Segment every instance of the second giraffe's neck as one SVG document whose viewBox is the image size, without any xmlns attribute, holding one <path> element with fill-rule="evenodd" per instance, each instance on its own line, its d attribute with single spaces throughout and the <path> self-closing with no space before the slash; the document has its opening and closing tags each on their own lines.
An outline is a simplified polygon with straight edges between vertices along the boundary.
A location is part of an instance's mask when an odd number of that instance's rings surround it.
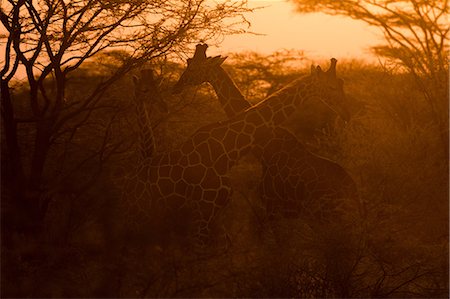
<svg viewBox="0 0 450 299">
<path fill-rule="evenodd" d="M 154 137 L 154 133 L 152 127 L 151 120 L 148 109 L 143 101 L 143 99 L 135 98 L 135 106 L 138 124 L 139 126 L 139 158 L 141 161 L 152 158 L 155 151 Z"/>
<path fill-rule="evenodd" d="M 316 88 L 311 88 L 313 84 L 310 77 L 303 77 L 292 82 L 255 105 L 246 111 L 245 116 L 246 121 L 257 126 L 262 123 L 268 127 L 276 128 L 283 124 L 288 118 L 291 118 L 295 111 L 300 111 L 305 103 L 311 99 L 318 96 Z"/>
<path fill-rule="evenodd" d="M 213 87 L 218 97 L 219 101 L 228 117 L 232 117 L 242 111 L 243 111 L 252 106 L 245 98 L 240 91 L 236 85 L 227 73 L 221 66 L 217 66 L 212 69 L 210 74 L 210 78 L 208 81 Z"/>
</svg>

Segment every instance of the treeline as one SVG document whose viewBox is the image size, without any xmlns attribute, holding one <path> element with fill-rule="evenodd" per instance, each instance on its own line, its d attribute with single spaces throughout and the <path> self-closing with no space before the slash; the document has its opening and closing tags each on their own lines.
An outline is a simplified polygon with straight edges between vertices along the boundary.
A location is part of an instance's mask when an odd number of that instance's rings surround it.
<svg viewBox="0 0 450 299">
<path fill-rule="evenodd" d="M 354 297 L 448 297 L 448 140 L 442 140 L 440 129 L 425 95 L 418 89 L 412 76 L 394 69 L 353 60 L 339 61 L 339 74 L 344 80 L 352 119 L 346 124 L 323 106 L 302 113 L 290 128 L 310 151 L 337 162 L 352 175 L 367 206 L 366 232 L 351 276 L 342 287 Z M 36 195 L 46 207 L 41 226 L 36 228 L 32 213 L 24 213 L 25 206 L 17 206 L 11 193 L 4 137 L 2 133 L 2 207 L 3 229 L 9 243 L 2 246 L 2 282 L 3 294 L 16 297 L 91 297 L 99 295 L 109 266 L 114 263 L 104 255 L 111 214 L 112 202 L 120 200 L 121 181 L 133 167 L 136 159 L 138 131 L 132 98 L 131 73 L 104 91 L 96 105 L 66 122 L 52 142 L 42 183 Z M 188 262 L 156 264 L 152 261 L 141 261 L 137 255 L 128 264 L 147 264 L 133 275 L 133 281 L 121 281 L 132 290 L 138 289 L 137 296 L 310 297 L 325 297 L 337 295 L 327 279 L 331 275 L 314 253 L 326 245 L 306 228 L 302 220 L 281 220 L 270 225 L 264 221 L 263 209 L 256 190 L 261 169 L 259 164 L 250 156 L 242 160 L 231 173 L 235 191 L 231 205 L 226 213 L 226 224 L 232 246 L 226 254 Z M 182 96 L 172 95 L 171 88 L 185 65 L 162 60 L 140 68 L 154 68 L 163 79 L 161 89 L 169 108 L 169 113 L 153 113 L 157 152 L 163 152 L 174 148 L 200 127 L 226 118 L 211 87 L 205 85 L 185 91 Z M 300 53 L 281 52 L 268 56 L 252 53 L 230 55 L 224 65 L 243 93 L 252 103 L 256 103 L 294 78 L 309 72 L 309 66 Z M 109 52 L 84 64 L 67 78 L 64 105 L 70 115 L 70 108 L 91 93 L 127 56 L 120 52 Z M 15 81 L 11 94 L 19 121 L 17 133 L 24 165 L 32 162 L 31 149 L 37 129 L 26 120 L 28 90 Z M 177 260 L 178 254 L 165 252 L 163 258 Z M 47 92 L 52 93 L 52 82 L 49 78 Z"/>
</svg>

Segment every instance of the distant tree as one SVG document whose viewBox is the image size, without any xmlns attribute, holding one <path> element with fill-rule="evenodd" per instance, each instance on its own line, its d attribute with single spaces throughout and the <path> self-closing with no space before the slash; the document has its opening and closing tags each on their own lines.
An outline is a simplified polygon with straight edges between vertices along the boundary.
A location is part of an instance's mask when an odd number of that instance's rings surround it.
<svg viewBox="0 0 450 299">
<path fill-rule="evenodd" d="M 243 13 L 249 11 L 245 1 L 214 2 L 205 0 L 138 0 L 134 1 L 112 0 L 7 0 L 0 3 L 0 21 L 7 33 L 0 36 L 4 49 L 1 70 L 1 108 L 7 165 L 2 164 L 2 170 L 8 179 L 11 195 L 22 210 L 31 210 L 41 218 L 45 213 L 45 206 L 34 194 L 39 193 L 42 184 L 49 152 L 64 132 L 70 131 L 75 135 L 80 122 L 87 122 L 93 111 L 108 108 L 101 105 L 104 94 L 112 85 L 141 63 L 184 49 L 187 44 L 201 40 L 210 40 L 226 34 L 243 32 L 242 24 L 246 22 Z M 90 59 L 105 51 L 115 49 L 125 50 L 128 54 L 115 69 L 103 74 L 103 79 L 87 91 L 81 90 L 76 100 L 66 97 L 69 75 Z M 25 110 L 18 118 L 17 107 L 10 88 L 19 68 L 25 69 L 28 92 Z M 33 145 L 26 149 L 21 148 L 18 126 L 25 123 L 33 125 Z M 24 151 L 31 151 L 31 163 L 24 163 Z"/>
<path fill-rule="evenodd" d="M 439 126 L 442 139 L 448 153 L 448 46 L 450 26 L 448 22 L 449 5 L 447 0 L 428 1 L 418 0 L 343 0 L 339 1 L 329 0 L 291 0 L 299 12 L 322 12 L 333 15 L 342 15 L 365 22 L 370 25 L 378 27 L 384 34 L 386 44 L 374 48 L 375 52 L 398 62 L 413 75 L 418 85 L 424 93 Z"/>
<path fill-rule="evenodd" d="M 261 100 L 270 94 L 276 91 L 296 77 L 304 59 L 304 55 L 302 51 L 292 50 L 280 50 L 268 55 L 261 54 L 256 52 L 251 52 L 235 53 L 230 55 L 229 61 L 233 66 L 231 72 L 235 73 L 235 77 L 239 84 L 245 88 L 244 92 L 246 97 L 257 102 Z"/>
</svg>

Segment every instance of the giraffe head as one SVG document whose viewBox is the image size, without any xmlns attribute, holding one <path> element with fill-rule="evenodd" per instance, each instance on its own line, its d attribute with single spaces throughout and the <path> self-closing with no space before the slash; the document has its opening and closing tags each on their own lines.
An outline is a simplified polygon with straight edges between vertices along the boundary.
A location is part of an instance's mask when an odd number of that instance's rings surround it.
<svg viewBox="0 0 450 299">
<path fill-rule="evenodd" d="M 151 104 L 157 107 L 161 112 L 166 113 L 168 112 L 168 108 L 166 103 L 164 100 L 160 91 L 160 86 L 162 79 L 156 79 L 152 69 L 145 69 L 140 71 L 140 78 L 133 76 L 135 96 L 137 100 L 147 101 Z"/>
<path fill-rule="evenodd" d="M 193 57 L 187 59 L 187 66 L 180 77 L 180 78 L 173 88 L 173 93 L 176 94 L 180 93 L 185 87 L 199 85 L 205 82 L 207 82 L 210 77 L 210 70 L 215 67 L 220 66 L 224 62 L 227 57 L 216 56 L 214 57 L 206 57 L 206 51 L 209 45 L 205 44 L 199 44 L 196 46 L 196 50 Z"/>
<path fill-rule="evenodd" d="M 317 67 L 311 66 L 311 77 L 312 83 L 316 85 L 318 89 L 319 99 L 326 106 L 338 115 L 345 121 L 348 121 L 350 118 L 350 113 L 348 110 L 346 96 L 343 89 L 344 81 L 336 76 L 336 66 L 337 60 L 332 57 L 330 66 L 328 70 L 324 72 L 318 65 Z"/>
</svg>

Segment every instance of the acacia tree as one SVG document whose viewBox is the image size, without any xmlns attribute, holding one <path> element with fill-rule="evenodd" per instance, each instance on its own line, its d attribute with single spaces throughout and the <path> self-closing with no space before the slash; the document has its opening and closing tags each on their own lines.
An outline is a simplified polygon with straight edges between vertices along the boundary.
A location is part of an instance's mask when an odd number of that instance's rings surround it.
<svg viewBox="0 0 450 299">
<path fill-rule="evenodd" d="M 180 50 L 190 43 L 200 40 L 210 40 L 228 34 L 244 32 L 241 25 L 246 22 L 243 13 L 249 11 L 245 1 L 230 1 L 219 3 L 203 0 L 177 0 L 173 1 L 155 0 L 9 0 L 1 2 L 0 20 L 7 33 L 1 36 L 1 41 L 5 48 L 1 71 L 1 111 L 5 140 L 5 150 L 8 157 L 8 175 L 13 199 L 26 210 L 35 210 L 41 219 L 45 213 L 45 209 L 34 194 L 41 189 L 49 151 L 63 132 L 77 120 L 87 121 L 94 110 L 101 109 L 101 100 L 108 88 L 137 66 L 145 62 Z M 127 51 L 128 55 L 120 65 L 93 88 L 75 100 L 71 100 L 66 97 L 67 80 L 70 75 L 88 60 L 105 51 L 115 49 Z M 17 117 L 17 108 L 10 90 L 11 82 L 21 68 L 25 70 L 28 89 L 25 117 Z M 33 146 L 26 150 L 31 152 L 31 163 L 24 163 L 18 128 L 22 123 L 33 124 Z M 76 135 L 76 128 L 71 132 Z"/>
<path fill-rule="evenodd" d="M 269 55 L 265 55 L 255 52 L 248 52 L 233 54 L 229 56 L 235 70 L 229 70 L 235 73 L 239 83 L 246 88 L 244 90 L 246 98 L 258 100 L 264 98 L 277 90 L 298 76 L 299 64 L 304 58 L 304 52 L 295 50 L 280 50 Z"/>
<path fill-rule="evenodd" d="M 415 0 L 343 0 L 339 1 L 327 0 L 291 0 L 299 12 L 322 12 L 333 15 L 342 15 L 363 21 L 370 25 L 380 28 L 384 34 L 386 43 L 374 49 L 377 53 L 400 63 L 415 79 L 417 84 L 425 96 L 431 108 L 439 127 L 444 146 L 448 153 L 448 42 L 449 38 L 448 33 L 450 29 L 447 16 L 449 12 L 448 0 L 435 0 L 431 1 Z"/>
</svg>

